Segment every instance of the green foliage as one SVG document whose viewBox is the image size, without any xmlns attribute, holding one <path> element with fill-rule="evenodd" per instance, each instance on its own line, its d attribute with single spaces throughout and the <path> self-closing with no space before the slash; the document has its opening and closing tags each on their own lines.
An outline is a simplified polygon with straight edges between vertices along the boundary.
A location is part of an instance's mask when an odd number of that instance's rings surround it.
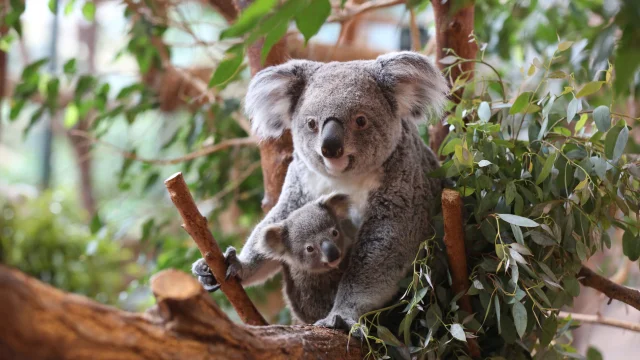
<svg viewBox="0 0 640 360">
<path fill-rule="evenodd" d="M 557 68 L 566 66 L 558 49 L 546 62 L 538 65 L 544 72 L 534 91 L 513 94 L 514 103 L 503 103 L 501 96 L 484 91 L 464 97 L 448 119 L 453 129 L 439 150 L 446 157 L 442 167 L 431 175 L 450 178 L 463 197 L 466 212 L 465 241 L 470 250 L 471 286 L 468 292 L 472 299 L 474 315 L 459 309 L 456 301 L 462 294 L 451 294 L 448 276 L 438 275 L 438 253 L 443 247 L 439 241 L 428 240 L 423 246 L 427 256 L 414 262 L 414 275 L 405 282 L 409 284 L 401 302 L 396 306 L 367 314 L 355 327 L 364 330 L 372 355 L 377 358 L 409 358 L 409 354 L 423 358 L 466 358 L 464 342 L 476 336 L 484 355 L 502 359 L 525 358 L 532 351 L 538 358 L 574 356 L 575 350 L 563 340 L 575 322 L 556 320 L 554 311 L 564 306 L 570 306 L 580 290 L 577 275 L 582 263 L 595 253 L 611 246 L 608 231 L 617 227 L 625 232 L 623 243 L 624 254 L 635 262 L 640 256 L 640 238 L 635 215 L 640 209 L 640 180 L 637 162 L 629 161 L 624 152 L 629 130 L 623 115 L 610 112 L 608 106 L 600 106 L 591 111 L 584 99 L 611 85 L 610 67 L 607 71 L 607 81 L 577 86 L 574 73 L 561 80 L 549 75 Z M 388 325 L 379 319 L 405 303 L 402 323 L 390 333 L 373 330 Z M 570 127 L 575 114 L 580 115 L 580 126 Z M 527 140 L 517 137 L 520 132 L 529 134 Z M 622 219 L 614 215 L 619 211 L 624 214 Z M 470 88 L 474 83 L 469 82 L 463 85 Z M 401 342 L 393 334 L 403 337 Z"/>
<path fill-rule="evenodd" d="M 16 203 L 4 201 L 0 202 L 0 262 L 17 268 L 24 272 L 60 289 L 88 296 L 104 303 L 115 304 L 120 291 L 124 289 L 126 276 L 139 276 L 140 270 L 135 263 L 131 263 L 132 252 L 110 238 L 112 234 L 104 229 L 98 232 L 92 232 L 87 225 L 82 225 L 81 211 L 76 208 L 60 193 L 53 194 L 47 192 L 34 199 Z"/>
</svg>

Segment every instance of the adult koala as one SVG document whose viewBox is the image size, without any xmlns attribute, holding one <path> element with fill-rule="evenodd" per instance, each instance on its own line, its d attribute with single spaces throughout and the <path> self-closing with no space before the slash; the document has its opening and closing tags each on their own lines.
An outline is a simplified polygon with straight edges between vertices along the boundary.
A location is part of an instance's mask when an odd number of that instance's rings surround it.
<svg viewBox="0 0 640 360">
<path fill-rule="evenodd" d="M 334 191 L 348 194 L 354 203 L 352 216 L 360 227 L 345 274 L 340 282 L 332 309 L 326 318 L 319 320 L 316 325 L 331 327 L 350 327 L 366 312 L 380 308 L 398 293 L 398 282 L 407 275 L 419 246 L 432 232 L 430 220 L 442 188 L 442 181 L 427 177 L 427 173 L 439 166 L 436 156 L 420 138 L 416 124 L 428 115 L 439 115 L 446 99 L 448 89 L 445 79 L 426 57 L 413 52 L 398 52 L 380 56 L 376 60 L 326 63 L 297 60 L 262 70 L 251 81 L 246 98 L 246 112 L 252 119 L 252 129 L 259 138 L 278 138 L 285 129 L 291 129 L 294 143 L 293 160 L 289 167 L 278 203 L 255 228 L 238 257 L 233 250 L 226 252 L 232 275 L 238 275 L 244 285 L 255 284 L 274 274 L 281 267 L 277 261 L 267 259 L 259 250 L 257 245 L 260 234 L 266 226 L 283 220 L 294 210 L 319 197 Z M 215 280 L 201 271 L 205 263 L 201 259 L 193 265 L 203 285 L 211 287 Z"/>
</svg>

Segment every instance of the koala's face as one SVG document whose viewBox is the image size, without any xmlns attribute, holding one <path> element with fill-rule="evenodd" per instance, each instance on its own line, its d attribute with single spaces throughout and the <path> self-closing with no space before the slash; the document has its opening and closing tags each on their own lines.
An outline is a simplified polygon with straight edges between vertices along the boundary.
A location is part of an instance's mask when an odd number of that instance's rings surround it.
<svg viewBox="0 0 640 360">
<path fill-rule="evenodd" d="M 252 121 L 253 132 L 260 138 L 278 137 L 286 129 L 291 129 L 296 150 L 308 166 L 329 177 L 344 177 L 353 174 L 360 175 L 379 168 L 395 149 L 401 137 L 403 118 L 421 120 L 431 111 L 438 113 L 444 103 L 448 89 L 443 77 L 427 58 L 416 53 L 401 52 L 382 56 L 374 61 L 362 61 L 322 63 L 297 60 L 261 71 L 251 82 L 246 100 L 246 110 Z"/>
<path fill-rule="evenodd" d="M 280 259 L 292 267 L 315 273 L 325 272 L 338 267 L 345 255 L 350 245 L 350 240 L 340 224 L 345 218 L 348 211 L 348 199 L 346 195 L 339 194 L 326 196 L 304 206 L 291 213 L 289 217 L 281 223 L 269 226 L 265 231 L 261 243 L 262 250 L 274 258 Z"/>
</svg>

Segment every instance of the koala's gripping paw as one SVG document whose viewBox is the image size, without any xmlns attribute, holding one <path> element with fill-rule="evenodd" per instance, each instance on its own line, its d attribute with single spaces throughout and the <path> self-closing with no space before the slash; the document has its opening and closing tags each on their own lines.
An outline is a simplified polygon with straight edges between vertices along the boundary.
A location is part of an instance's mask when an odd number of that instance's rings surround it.
<svg viewBox="0 0 640 360">
<path fill-rule="evenodd" d="M 210 292 L 214 292 L 220 288 L 219 284 L 213 275 L 209 267 L 202 257 L 192 264 L 192 273 L 196 276 L 198 280 L 206 291 Z"/>
<path fill-rule="evenodd" d="M 237 257 L 237 253 L 235 247 L 229 246 L 225 252 L 224 257 L 225 255 L 225 261 L 227 266 L 227 270 L 225 280 L 227 280 L 232 277 L 239 276 L 242 268 L 240 263 Z"/>
<path fill-rule="evenodd" d="M 347 331 L 345 332 L 350 333 L 352 328 L 357 322 L 356 320 L 349 317 L 338 314 L 330 313 L 327 317 L 316 322 L 314 325 L 317 326 L 340 330 Z M 362 335 L 361 330 L 357 329 L 359 330 L 353 332 L 351 335 L 360 341 L 362 339 Z"/>
</svg>

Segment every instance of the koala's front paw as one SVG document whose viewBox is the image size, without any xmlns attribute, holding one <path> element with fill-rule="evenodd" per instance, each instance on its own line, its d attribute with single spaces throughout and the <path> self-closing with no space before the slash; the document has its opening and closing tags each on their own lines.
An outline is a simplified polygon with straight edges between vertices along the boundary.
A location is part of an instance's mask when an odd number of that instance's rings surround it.
<svg viewBox="0 0 640 360">
<path fill-rule="evenodd" d="M 202 257 L 192 264 L 192 273 L 196 276 L 198 280 L 206 291 L 210 292 L 214 292 L 220 288 L 219 284 L 213 275 L 209 267 Z"/>
<path fill-rule="evenodd" d="M 237 257 L 237 253 L 235 247 L 229 246 L 225 252 L 224 257 L 225 255 L 225 261 L 227 266 L 227 270 L 225 280 L 227 280 L 232 277 L 239 276 L 242 269 L 241 264 Z"/>
<path fill-rule="evenodd" d="M 348 333 L 350 333 L 353 326 L 357 323 L 356 319 L 349 316 L 342 315 L 335 313 L 331 313 L 326 317 L 316 322 L 314 325 L 317 326 L 346 331 Z M 360 340 L 362 339 L 362 334 L 360 329 L 351 333 L 352 336 Z"/>
</svg>

